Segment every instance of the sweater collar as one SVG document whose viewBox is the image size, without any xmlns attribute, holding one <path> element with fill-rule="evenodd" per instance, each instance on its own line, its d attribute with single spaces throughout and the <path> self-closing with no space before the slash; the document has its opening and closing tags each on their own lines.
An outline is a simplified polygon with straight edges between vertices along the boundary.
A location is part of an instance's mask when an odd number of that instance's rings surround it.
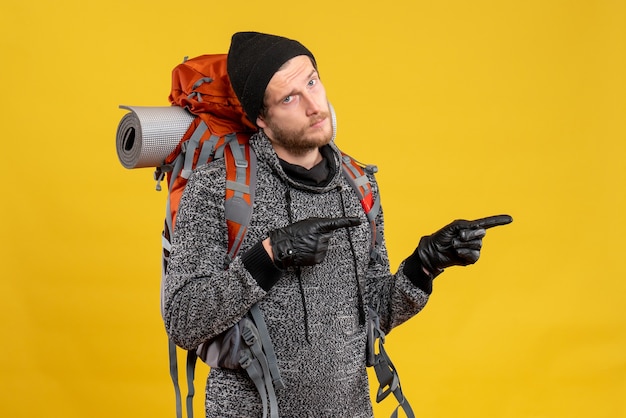
<svg viewBox="0 0 626 418">
<path fill-rule="evenodd" d="M 258 160 L 265 162 L 283 181 L 296 188 L 319 192 L 325 192 L 338 186 L 341 172 L 338 168 L 340 165 L 340 153 L 333 141 L 328 145 L 321 148 L 323 161 L 310 170 L 290 164 L 279 159 L 274 150 L 269 139 L 262 130 L 253 135 L 250 141 L 252 147 L 256 153 Z"/>
<path fill-rule="evenodd" d="M 301 166 L 293 164 L 279 158 L 280 164 L 287 176 L 294 180 L 310 186 L 318 186 L 323 187 L 331 181 L 336 167 L 332 164 L 333 158 L 332 150 L 327 145 L 320 148 L 322 159 L 321 161 L 310 169 L 307 169 Z"/>
</svg>

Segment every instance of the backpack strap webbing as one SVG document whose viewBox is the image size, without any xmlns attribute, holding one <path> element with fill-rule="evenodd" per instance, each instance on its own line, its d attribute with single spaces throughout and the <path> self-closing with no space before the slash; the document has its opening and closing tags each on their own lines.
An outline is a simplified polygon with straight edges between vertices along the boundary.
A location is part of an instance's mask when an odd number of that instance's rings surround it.
<svg viewBox="0 0 626 418">
<path fill-rule="evenodd" d="M 196 167 L 207 163 L 213 159 L 218 141 L 220 140 L 220 137 L 212 134 L 209 139 L 203 142 L 201 148 L 196 165 Z"/>
<path fill-rule="evenodd" d="M 186 372 L 187 380 L 187 385 L 188 391 L 186 399 L 186 406 L 187 414 L 188 418 L 193 418 L 193 400 L 195 393 L 194 381 L 195 375 L 195 368 L 198 357 L 195 350 L 187 350 Z"/>
<path fill-rule="evenodd" d="M 264 337 L 261 337 L 262 333 L 251 320 L 246 318 L 241 323 L 241 335 L 248 348 L 240 352 L 240 365 L 246 371 L 256 387 L 262 400 L 263 410 L 263 418 L 267 418 L 268 402 L 269 401 L 270 418 L 278 418 L 278 402 L 268 360 L 264 350 L 267 351 L 267 347 L 263 346 Z"/>
<path fill-rule="evenodd" d="M 168 339 L 169 358 L 170 370 L 170 376 L 174 385 L 176 406 L 176 418 L 182 418 L 182 397 L 178 378 L 177 345 L 170 339 Z M 197 353 L 193 350 L 187 350 L 187 357 L 186 366 L 187 386 L 186 409 L 188 418 L 193 418 L 193 398 L 195 395 L 194 381 L 195 375 L 195 367 L 197 360 Z"/>
<path fill-rule="evenodd" d="M 263 418 L 267 417 L 268 404 L 267 396 L 267 392 L 263 376 L 264 373 L 261 364 L 258 359 L 254 357 L 249 349 L 240 353 L 240 361 L 241 367 L 245 370 L 252 381 L 253 382 L 262 401 Z M 271 412 L 277 410 L 276 408 L 271 408 Z"/>
<path fill-rule="evenodd" d="M 402 408 L 408 418 L 415 418 L 415 415 L 407 399 L 405 398 L 401 388 L 399 377 L 396 369 L 384 348 L 385 334 L 380 327 L 380 320 L 377 313 L 371 308 L 369 308 L 368 339 L 368 365 L 374 367 L 375 372 L 379 385 L 376 397 L 376 402 L 379 403 L 392 393 L 396 399 L 398 404 L 390 418 L 397 418 L 398 414 L 398 409 Z M 375 349 L 376 342 L 378 342 L 378 353 Z"/>
<path fill-rule="evenodd" d="M 183 168 L 180 174 L 182 178 L 188 179 L 193 171 L 197 164 L 194 164 L 194 159 L 196 150 L 200 144 L 200 139 L 204 136 L 208 129 L 208 127 L 205 122 L 201 120 L 191 136 L 188 141 L 184 142 L 182 145 L 185 147 L 183 151 L 185 155 Z"/>
<path fill-rule="evenodd" d="M 277 358 L 267 328 L 263 315 L 257 303 L 250 308 L 250 313 L 255 324 L 259 332 L 259 336 L 267 358 L 268 366 L 271 376 L 273 385 L 277 389 L 281 389 L 285 388 L 285 385 L 280 374 L 277 363 Z"/>
<path fill-rule="evenodd" d="M 377 167 L 372 165 L 363 165 L 358 162 L 348 155 L 342 152 L 342 165 L 344 176 L 357 194 L 370 224 L 371 234 L 370 258 L 375 262 L 381 263 L 381 256 L 377 249 L 377 245 L 381 243 L 381 238 L 377 232 L 376 223 L 375 221 L 380 211 L 380 197 L 378 194 L 374 195 L 372 186 L 370 181 L 368 175 L 377 172 Z"/>
<path fill-rule="evenodd" d="M 174 342 L 170 339 L 168 339 L 168 350 L 170 370 L 170 374 L 174 387 L 175 392 L 176 410 L 176 418 L 182 418 L 182 409 L 181 394 L 180 387 L 178 381 L 178 370 L 177 361 L 172 361 L 172 359 L 176 360 L 177 351 L 177 347 Z"/>
<path fill-rule="evenodd" d="M 224 158 L 226 170 L 225 217 L 228 230 L 228 250 L 224 264 L 226 268 L 238 252 L 248 228 L 252 213 L 252 205 L 256 183 L 256 156 L 247 141 L 239 141 L 236 134 L 228 134 L 225 139 Z"/>
</svg>

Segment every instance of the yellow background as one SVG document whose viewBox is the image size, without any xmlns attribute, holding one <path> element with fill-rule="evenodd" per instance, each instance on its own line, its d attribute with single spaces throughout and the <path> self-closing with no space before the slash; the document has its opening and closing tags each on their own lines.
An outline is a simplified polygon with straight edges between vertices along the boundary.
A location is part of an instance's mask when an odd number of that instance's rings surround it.
<svg viewBox="0 0 626 418">
<path fill-rule="evenodd" d="M 340 120 L 338 143 L 348 152 L 379 167 L 393 268 L 413 250 L 421 235 L 430 233 L 454 219 L 510 213 L 515 223 L 488 231 L 481 260 L 473 267 L 451 269 L 436 280 L 432 301 L 420 315 L 390 334 L 386 344 L 398 368 L 406 394 L 419 417 L 626 417 L 626 277 L 624 254 L 626 199 L 626 3 L 618 0 L 354 1 L 119 1 L 4 1 L 0 7 L 3 166 L 0 304 L 0 415 L 4 417 L 174 417 L 174 400 L 167 367 L 166 340 L 159 312 L 160 240 L 165 194 L 155 192 L 151 169 L 125 170 L 118 161 L 114 146 L 116 126 L 124 113 L 117 105 L 167 106 L 171 69 L 186 56 L 227 52 L 231 33 L 240 30 L 266 31 L 298 39 L 315 52 L 323 81 Z M 376 417 L 387 417 L 395 404 L 390 400 L 376 407 Z M 200 367 L 197 388 L 203 394 L 205 368 Z M 202 416 L 202 395 L 196 398 L 197 416 Z"/>
</svg>

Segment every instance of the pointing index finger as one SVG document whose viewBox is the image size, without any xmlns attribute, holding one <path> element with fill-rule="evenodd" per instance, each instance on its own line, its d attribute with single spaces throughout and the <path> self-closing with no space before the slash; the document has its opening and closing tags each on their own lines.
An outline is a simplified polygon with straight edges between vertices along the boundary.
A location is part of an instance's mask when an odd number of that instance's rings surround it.
<svg viewBox="0 0 626 418">
<path fill-rule="evenodd" d="M 497 215 L 478 219 L 470 222 L 471 226 L 475 228 L 479 228 L 486 229 L 491 228 L 497 226 L 509 224 L 513 221 L 512 217 L 508 215 Z"/>
<path fill-rule="evenodd" d="M 326 232 L 330 232 L 337 229 L 351 227 L 359 225 L 361 222 L 358 217 L 344 217 L 340 218 L 336 218 L 326 219 L 320 225 L 322 230 Z"/>
</svg>

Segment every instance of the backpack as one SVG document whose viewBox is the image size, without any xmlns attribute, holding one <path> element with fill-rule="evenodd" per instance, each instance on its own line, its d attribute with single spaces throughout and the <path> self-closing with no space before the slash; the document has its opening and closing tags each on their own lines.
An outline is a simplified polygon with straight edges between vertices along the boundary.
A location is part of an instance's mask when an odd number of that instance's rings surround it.
<svg viewBox="0 0 626 418">
<path fill-rule="evenodd" d="M 166 180 L 168 192 L 162 242 L 162 280 L 165 279 L 178 206 L 189 177 L 195 168 L 219 158 L 224 158 L 227 175 L 225 198 L 225 213 L 228 232 L 228 249 L 223 265 L 226 270 L 242 244 L 251 217 L 256 181 L 256 158 L 248 140 L 256 131 L 256 127 L 248 121 L 229 81 L 226 69 L 226 54 L 213 54 L 186 59 L 172 70 L 172 88 L 168 99 L 173 106 L 187 109 L 191 122 L 181 139 L 161 164 L 156 167 L 154 177 L 157 182 L 157 190 L 161 190 L 160 182 Z M 195 350 L 187 351 L 186 371 L 188 391 L 186 402 L 187 417 L 193 418 L 193 406 L 195 366 L 198 356 L 210 366 L 245 370 L 253 381 L 263 401 L 263 418 L 269 409 L 272 418 L 279 417 L 275 390 L 285 388 L 276 364 L 276 356 L 260 309 L 255 304 L 248 314 L 234 326 L 213 340 L 203 343 Z M 409 418 L 414 413 L 403 396 L 395 369 L 383 348 L 384 334 L 380 328 L 376 311 L 369 307 L 367 365 L 373 366 L 380 384 L 376 400 L 380 402 L 393 392 L 399 403 L 392 417 L 397 416 L 397 411 L 401 406 Z M 372 231 L 370 257 L 375 262 L 381 260 L 376 248 L 380 240 L 376 233 L 376 217 L 380 208 L 380 198 L 374 195 L 368 176 L 376 171 L 376 167 L 362 165 L 346 154 L 342 154 L 343 174 L 359 197 Z M 170 374 L 175 388 L 177 418 L 182 418 L 182 403 L 180 386 L 178 382 L 177 346 L 169 339 Z M 332 107 L 333 129 L 336 124 Z M 378 340 L 378 349 L 374 346 Z"/>
</svg>

